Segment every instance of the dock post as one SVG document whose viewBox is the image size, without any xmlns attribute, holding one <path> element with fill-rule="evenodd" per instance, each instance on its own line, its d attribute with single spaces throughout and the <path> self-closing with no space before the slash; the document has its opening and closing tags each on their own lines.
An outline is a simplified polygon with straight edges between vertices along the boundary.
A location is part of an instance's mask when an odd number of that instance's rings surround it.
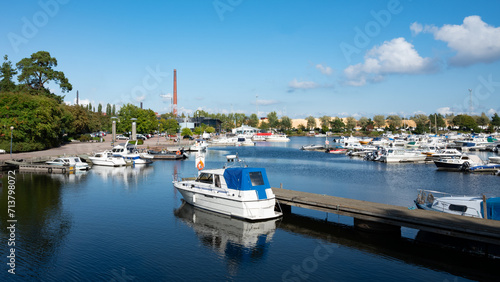
<svg viewBox="0 0 500 282">
<path fill-rule="evenodd" d="M 401 234 L 401 227 L 399 226 L 382 223 L 373 221 L 363 220 L 358 218 L 354 218 L 354 224 L 355 228 L 361 230 L 376 233 L 383 233 L 387 234 L 388 233 L 400 236 Z"/>
</svg>

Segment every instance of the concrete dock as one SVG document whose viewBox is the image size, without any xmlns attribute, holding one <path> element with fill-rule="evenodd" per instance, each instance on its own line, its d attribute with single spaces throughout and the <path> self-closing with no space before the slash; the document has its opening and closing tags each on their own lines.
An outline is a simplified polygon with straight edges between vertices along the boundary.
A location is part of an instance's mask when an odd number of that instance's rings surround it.
<svg viewBox="0 0 500 282">
<path fill-rule="evenodd" d="M 405 227 L 437 233 L 455 237 L 477 241 L 491 244 L 500 245 L 500 221 L 468 217 L 418 209 L 411 210 L 405 207 L 396 206 L 371 202 L 310 193 L 277 188 L 272 188 L 278 202 L 281 208 L 285 214 L 291 212 L 291 206 L 304 208 L 353 217 L 355 227 L 372 231 L 381 232 L 400 232 L 400 227 Z"/>
</svg>

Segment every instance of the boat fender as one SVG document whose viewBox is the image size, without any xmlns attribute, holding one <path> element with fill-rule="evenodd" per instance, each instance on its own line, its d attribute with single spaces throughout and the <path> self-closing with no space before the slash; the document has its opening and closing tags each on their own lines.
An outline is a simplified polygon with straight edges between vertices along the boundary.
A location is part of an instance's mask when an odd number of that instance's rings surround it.
<svg viewBox="0 0 500 282">
<path fill-rule="evenodd" d="M 50 173 L 52 173 L 52 168 L 48 168 L 48 173 L 52 174 Z"/>
<path fill-rule="evenodd" d="M 179 151 L 180 150 L 176 151 L 176 155 L 180 155 L 182 153 Z"/>
</svg>

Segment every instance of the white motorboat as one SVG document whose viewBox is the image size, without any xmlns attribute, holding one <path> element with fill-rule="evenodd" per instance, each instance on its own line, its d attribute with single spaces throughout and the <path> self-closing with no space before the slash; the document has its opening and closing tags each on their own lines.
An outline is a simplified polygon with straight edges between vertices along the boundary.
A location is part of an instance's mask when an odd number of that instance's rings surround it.
<svg viewBox="0 0 500 282">
<path fill-rule="evenodd" d="M 189 147 L 189 151 L 205 151 L 207 149 L 208 145 L 208 143 L 204 140 L 198 139 L 200 140 L 196 140 L 195 144 L 194 144 Z"/>
<path fill-rule="evenodd" d="M 101 152 L 98 152 L 94 154 L 94 156 L 88 158 L 92 161 L 93 165 L 108 166 L 117 167 L 126 165 L 126 163 L 123 157 L 114 157 L 112 152 L 110 151 L 105 151 Z"/>
<path fill-rule="evenodd" d="M 448 158 L 455 157 L 460 157 L 463 153 L 459 151 L 456 149 L 442 149 L 433 154 L 431 154 L 431 157 L 434 159 Z"/>
<path fill-rule="evenodd" d="M 82 160 L 78 157 L 62 157 L 49 161 L 45 163 L 51 165 L 64 166 L 73 167 L 77 170 L 89 170 L 90 166 L 86 163 L 81 161 Z"/>
<path fill-rule="evenodd" d="M 147 158 L 141 158 L 141 156 L 134 145 L 128 143 L 128 139 L 125 144 L 123 146 L 121 145 L 117 145 L 113 147 L 111 151 L 114 157 L 122 157 L 126 162 L 128 161 L 135 165 L 136 164 L 148 164 L 152 163 L 151 159 Z"/>
<path fill-rule="evenodd" d="M 288 142 L 291 140 L 286 136 L 288 135 L 280 134 L 272 134 L 274 135 L 267 136 L 265 140 L 265 141 L 270 142 Z"/>
<path fill-rule="evenodd" d="M 478 156 L 474 155 L 471 155 L 463 154 L 459 157 L 443 158 L 444 159 L 435 160 L 434 162 L 437 167 L 438 170 L 447 170 L 456 171 L 465 170 L 470 167 L 473 166 L 483 164 L 483 162 Z"/>
<path fill-rule="evenodd" d="M 200 170 L 198 177 L 194 180 L 180 180 L 175 177 L 173 183 L 174 187 L 181 193 L 185 201 L 194 206 L 204 209 L 235 217 L 253 221 L 258 220 L 265 220 L 280 217 L 283 213 L 274 211 L 276 202 L 274 193 L 271 188 L 264 168 L 250 168 L 240 162 L 236 155 L 227 156 L 228 165 L 220 169 Z"/>
<path fill-rule="evenodd" d="M 489 162 L 494 163 L 499 163 L 500 165 L 500 156 L 491 156 L 493 157 L 489 157 Z"/>
<path fill-rule="evenodd" d="M 306 145 L 301 147 L 300 150 L 315 151 L 323 151 L 325 150 L 325 146 L 324 145 L 320 145 L 313 144 L 309 145 Z"/>
<path fill-rule="evenodd" d="M 423 154 L 419 151 L 411 151 L 405 150 L 401 148 L 389 148 L 383 152 L 379 160 L 379 161 L 387 163 L 411 162 L 421 162 L 425 161 L 426 157 L 427 156 Z"/>
<path fill-rule="evenodd" d="M 255 146 L 255 144 L 250 137 L 239 136 L 237 139 L 236 146 Z"/>
<path fill-rule="evenodd" d="M 237 141 L 237 138 L 233 137 L 229 137 L 224 136 L 216 139 L 211 140 L 210 143 L 211 146 L 222 146 L 235 145 Z"/>
<path fill-rule="evenodd" d="M 480 218 L 484 218 L 483 197 L 475 196 L 455 196 L 445 193 L 437 191 L 419 190 L 419 193 L 415 202 L 417 208 L 427 210 L 437 211 L 451 214 L 474 217 Z M 486 199 L 487 219 L 500 220 L 500 197 Z"/>
</svg>

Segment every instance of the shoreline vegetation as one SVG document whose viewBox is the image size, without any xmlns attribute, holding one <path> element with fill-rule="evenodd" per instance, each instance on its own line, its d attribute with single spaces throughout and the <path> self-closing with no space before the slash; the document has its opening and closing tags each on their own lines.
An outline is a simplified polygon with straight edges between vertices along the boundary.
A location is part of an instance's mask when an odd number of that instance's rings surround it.
<svg viewBox="0 0 500 282">
<path fill-rule="evenodd" d="M 479 116 L 459 115 L 421 114 L 405 119 L 397 115 L 376 115 L 370 118 L 361 116 L 357 121 L 354 117 L 332 117 L 328 116 L 316 117 L 310 116 L 304 119 L 292 119 L 287 116 L 278 117 L 275 111 L 270 112 L 263 118 L 254 113 L 249 116 L 243 113 L 233 113 L 229 114 L 211 113 L 199 110 L 194 113 L 194 117 L 204 117 L 218 119 L 222 122 L 219 130 L 203 124 L 192 131 L 181 127 L 170 112 L 159 115 L 150 109 L 142 109 L 132 104 L 124 104 L 118 110 L 116 105 L 107 104 L 105 108 L 100 104 L 96 107 L 91 104 L 83 105 L 68 105 L 63 102 L 65 96 L 56 95 L 49 90 L 48 84 L 52 82 L 58 84 L 63 94 L 74 89 L 63 72 L 55 70 L 58 61 L 46 51 L 39 51 L 20 61 L 14 67 L 5 54 L 0 70 L 0 148 L 9 152 L 12 138 L 12 152 L 26 152 L 43 150 L 60 146 L 72 140 L 87 141 L 92 140 L 89 133 L 103 131 L 111 131 L 113 117 L 117 122 L 117 134 L 131 132 L 131 118 L 136 118 L 137 133 L 152 133 L 163 132 L 169 135 L 174 135 L 181 131 L 181 135 L 199 135 L 204 132 L 211 133 L 225 133 L 236 127 L 246 125 L 259 128 L 264 131 L 282 132 L 292 136 L 305 136 L 311 132 L 320 133 L 332 132 L 336 135 L 348 135 L 376 137 L 385 131 L 400 132 L 403 128 L 408 132 L 418 134 L 434 132 L 443 133 L 452 130 L 466 133 L 493 132 L 500 127 L 500 118 L 496 112 L 491 118 L 484 113 Z M 190 117 L 189 114 L 181 113 L 180 117 Z M 18 83 L 13 82 L 16 77 Z"/>
</svg>

